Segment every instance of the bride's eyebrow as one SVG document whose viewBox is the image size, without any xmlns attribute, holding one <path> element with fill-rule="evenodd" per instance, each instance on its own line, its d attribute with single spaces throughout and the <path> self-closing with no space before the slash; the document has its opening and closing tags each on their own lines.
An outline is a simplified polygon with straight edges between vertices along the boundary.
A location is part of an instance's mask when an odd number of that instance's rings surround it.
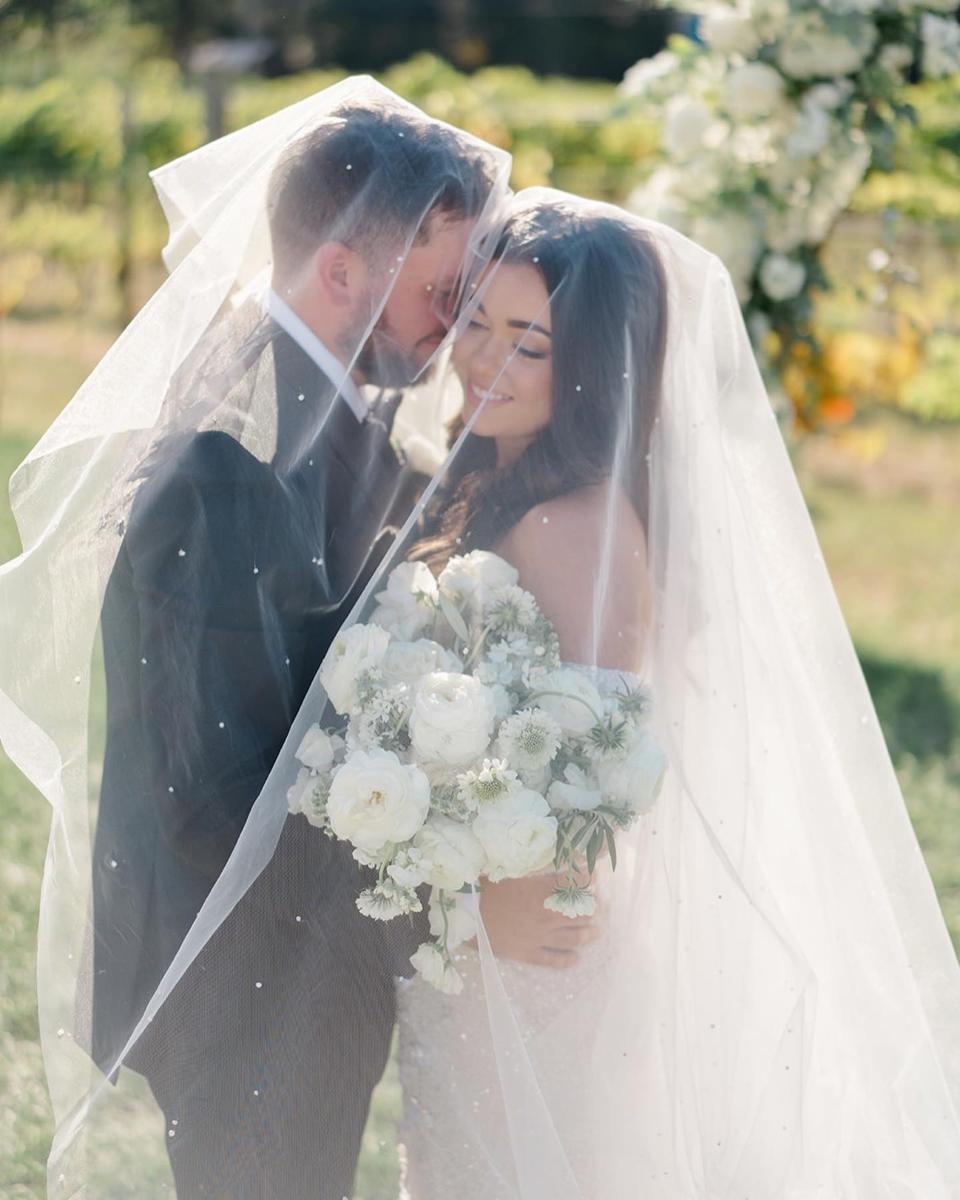
<svg viewBox="0 0 960 1200">
<path fill-rule="evenodd" d="M 508 327 L 520 329 L 527 331 L 539 332 L 545 336 L 552 339 L 552 333 L 533 322 L 528 322 L 517 320 L 509 320 L 507 323 Z"/>
</svg>

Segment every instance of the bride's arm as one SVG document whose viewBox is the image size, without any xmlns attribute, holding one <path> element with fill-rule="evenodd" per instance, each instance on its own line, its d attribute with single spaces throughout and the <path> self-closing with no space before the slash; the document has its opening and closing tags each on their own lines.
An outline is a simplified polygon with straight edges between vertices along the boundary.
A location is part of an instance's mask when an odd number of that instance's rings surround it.
<svg viewBox="0 0 960 1200">
<path fill-rule="evenodd" d="M 495 550 L 518 569 L 521 586 L 532 592 L 545 616 L 553 623 L 559 638 L 561 656 L 565 661 L 624 670 L 639 670 L 643 653 L 644 628 L 649 608 L 645 541 L 641 522 L 625 497 L 607 487 L 594 487 L 551 500 L 533 508 L 507 533 Z"/>
</svg>

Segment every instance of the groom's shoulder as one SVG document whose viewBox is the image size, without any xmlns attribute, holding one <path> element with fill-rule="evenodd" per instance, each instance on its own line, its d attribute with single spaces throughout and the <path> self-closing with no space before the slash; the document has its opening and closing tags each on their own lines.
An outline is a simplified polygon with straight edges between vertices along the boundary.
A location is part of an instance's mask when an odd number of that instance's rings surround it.
<svg viewBox="0 0 960 1200">
<path fill-rule="evenodd" d="M 203 430 L 171 437 L 160 445 L 145 468 L 139 491 L 131 513 L 131 527 L 183 519 L 188 513 L 203 509 L 208 513 L 242 503 L 257 504 L 271 484 L 268 466 L 256 458 L 228 433 L 218 430 Z"/>
</svg>

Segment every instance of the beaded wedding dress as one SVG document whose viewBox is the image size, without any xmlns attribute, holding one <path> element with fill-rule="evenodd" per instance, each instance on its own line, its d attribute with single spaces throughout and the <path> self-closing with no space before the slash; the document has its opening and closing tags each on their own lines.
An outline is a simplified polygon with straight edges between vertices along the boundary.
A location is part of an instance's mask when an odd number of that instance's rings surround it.
<svg viewBox="0 0 960 1200">
<path fill-rule="evenodd" d="M 402 1173 L 401 1200 L 514 1200 L 520 1194 L 515 1180 L 504 1173 L 504 1164 L 511 1163 L 510 1133 L 503 1109 L 497 1059 L 491 1031 L 480 953 L 472 942 L 454 951 L 455 965 L 465 982 L 461 995 L 445 995 L 417 976 L 398 980 L 399 1071 L 403 1095 L 403 1117 L 400 1133 Z M 590 1050 L 597 1029 L 596 998 L 604 993 L 605 975 L 613 970 L 621 930 L 616 909 L 603 909 L 602 934 L 582 950 L 576 966 L 560 969 L 500 959 L 497 964 L 499 980 L 516 1015 L 523 1047 L 553 1114 L 572 1170 L 588 1189 L 596 1170 L 590 1160 L 590 1123 L 586 1119 L 591 1085 Z M 625 672 L 590 669 L 591 678 L 612 691 L 625 682 L 640 687 L 641 680 Z M 602 905 L 610 878 L 609 868 L 597 867 L 597 888 Z"/>
</svg>

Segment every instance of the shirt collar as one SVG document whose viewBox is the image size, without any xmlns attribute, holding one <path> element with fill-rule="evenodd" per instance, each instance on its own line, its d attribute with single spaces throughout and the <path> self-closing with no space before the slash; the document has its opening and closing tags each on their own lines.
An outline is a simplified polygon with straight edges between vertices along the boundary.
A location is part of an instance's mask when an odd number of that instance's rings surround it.
<svg viewBox="0 0 960 1200">
<path fill-rule="evenodd" d="M 359 422 L 364 422 L 369 412 L 369 404 L 343 365 L 296 313 L 271 287 L 267 291 L 264 306 L 269 315 L 303 350 L 331 381 L 346 401 Z"/>
</svg>

